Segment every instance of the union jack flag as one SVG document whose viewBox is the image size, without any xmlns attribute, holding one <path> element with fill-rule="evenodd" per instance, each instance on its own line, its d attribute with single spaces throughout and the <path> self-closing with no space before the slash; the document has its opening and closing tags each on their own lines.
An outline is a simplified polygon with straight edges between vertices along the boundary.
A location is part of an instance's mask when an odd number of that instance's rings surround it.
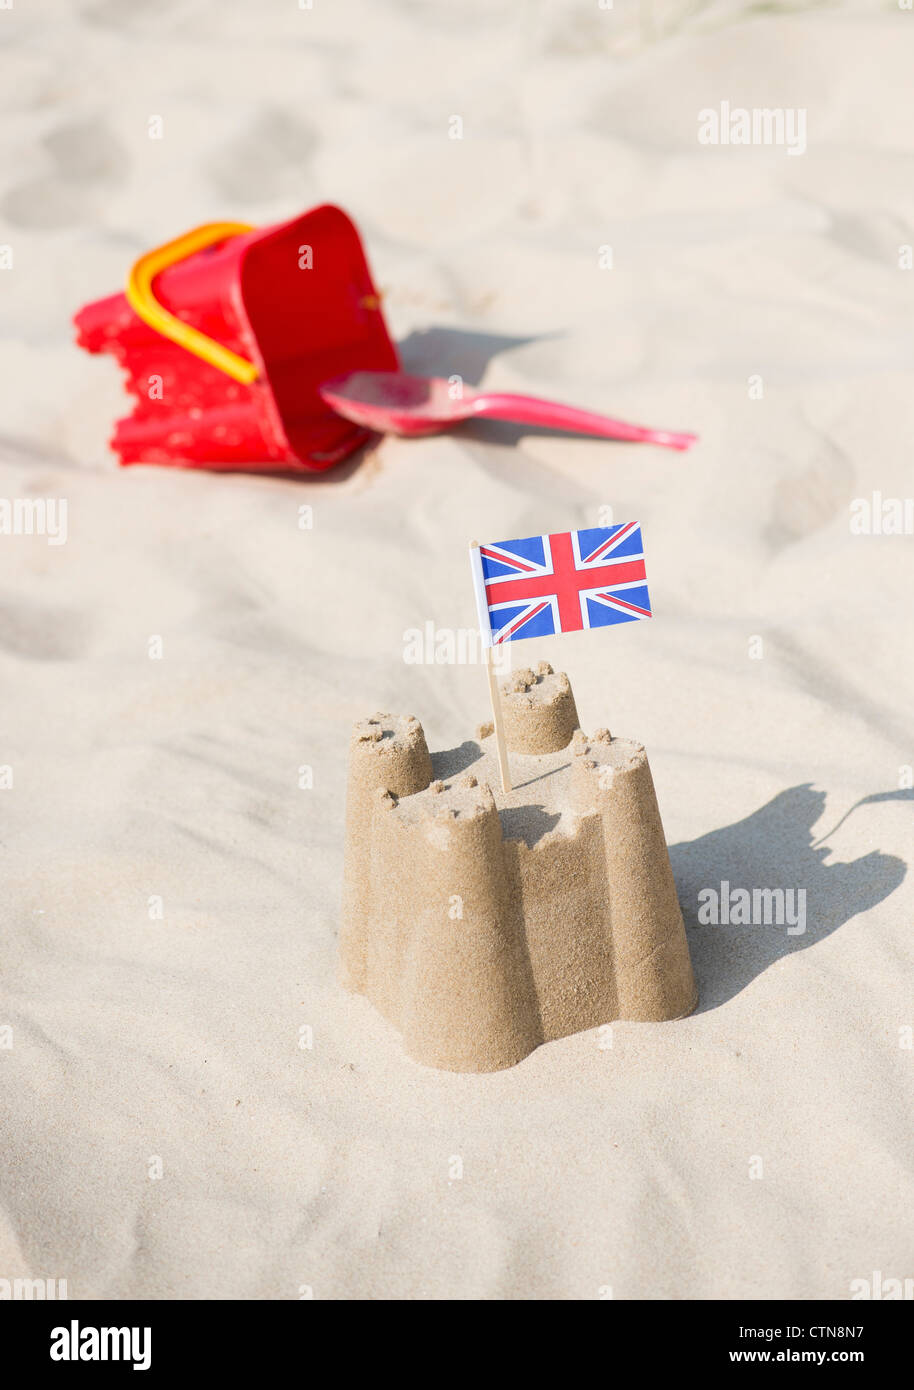
<svg viewBox="0 0 914 1390">
<path fill-rule="evenodd" d="M 617 624 L 651 616 L 640 523 L 630 522 L 606 528 L 594 528 L 522 538 L 472 546 L 470 552 L 480 624 L 486 645 Z"/>
</svg>

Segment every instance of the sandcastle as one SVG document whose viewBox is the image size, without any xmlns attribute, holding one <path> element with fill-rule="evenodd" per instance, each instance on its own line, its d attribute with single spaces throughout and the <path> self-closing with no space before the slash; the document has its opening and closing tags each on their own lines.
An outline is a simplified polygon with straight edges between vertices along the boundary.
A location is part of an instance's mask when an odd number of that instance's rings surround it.
<svg viewBox="0 0 914 1390">
<path fill-rule="evenodd" d="M 478 728 L 475 742 L 431 757 L 418 719 L 381 713 L 355 725 L 350 752 L 341 953 L 343 983 L 364 994 L 401 1033 L 405 1050 L 418 1062 L 450 1071 L 483 1072 L 510 1067 L 545 1042 L 616 1020 L 660 1021 L 683 1017 L 695 1009 L 697 992 L 649 764 L 642 744 L 600 730 L 591 738 L 581 732 L 569 679 L 544 663 L 516 673 L 501 687 L 515 789 L 505 794 L 499 786 L 491 724 Z"/>
</svg>

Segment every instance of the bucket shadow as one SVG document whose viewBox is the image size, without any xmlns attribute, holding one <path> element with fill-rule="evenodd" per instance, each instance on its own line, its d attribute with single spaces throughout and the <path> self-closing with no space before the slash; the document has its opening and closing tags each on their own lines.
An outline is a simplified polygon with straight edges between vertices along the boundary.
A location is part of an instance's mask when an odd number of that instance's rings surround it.
<svg viewBox="0 0 914 1390">
<path fill-rule="evenodd" d="M 495 334 L 441 326 L 435 326 L 420 330 L 414 330 L 397 345 L 404 370 L 415 375 L 445 377 L 458 374 L 468 386 L 478 386 L 489 364 L 498 356 L 524 346 L 558 336 L 557 334 L 541 334 L 518 336 Z"/>
<path fill-rule="evenodd" d="M 873 851 L 849 863 L 825 864 L 829 851 L 822 838 L 815 840 L 812 829 L 824 810 L 826 794 L 805 783 L 785 790 L 745 819 L 691 841 L 671 846 L 670 855 L 700 994 L 699 1012 L 712 1009 L 732 998 L 774 962 L 789 953 L 816 944 L 853 917 L 887 898 L 903 882 L 907 869 L 901 858 Z M 788 935 L 787 925 L 711 925 L 698 922 L 699 892 L 711 888 L 719 893 L 723 880 L 733 889 L 806 889 L 806 918 L 804 934 Z M 914 801 L 914 790 L 896 790 L 864 797 L 838 821 L 839 826 L 860 806 L 887 800 Z"/>
</svg>

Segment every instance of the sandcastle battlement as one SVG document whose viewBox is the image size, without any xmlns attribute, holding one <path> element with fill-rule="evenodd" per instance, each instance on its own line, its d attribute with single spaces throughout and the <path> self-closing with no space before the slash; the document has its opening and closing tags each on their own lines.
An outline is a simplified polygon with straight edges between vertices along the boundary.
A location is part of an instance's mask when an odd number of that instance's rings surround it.
<svg viewBox="0 0 914 1390">
<path fill-rule="evenodd" d="M 501 687 L 515 789 L 501 792 L 491 726 L 479 726 L 476 742 L 431 757 L 418 719 L 380 713 L 355 725 L 350 751 L 341 963 L 344 984 L 366 995 L 401 1032 L 407 1053 L 430 1066 L 459 1071 L 490 1071 L 514 1064 L 543 1042 L 617 1019 L 656 1020 L 682 1017 L 697 1001 L 689 954 L 647 756 L 642 744 L 600 730 L 589 738 L 580 728 L 568 677 L 544 664 L 514 673 Z"/>
</svg>

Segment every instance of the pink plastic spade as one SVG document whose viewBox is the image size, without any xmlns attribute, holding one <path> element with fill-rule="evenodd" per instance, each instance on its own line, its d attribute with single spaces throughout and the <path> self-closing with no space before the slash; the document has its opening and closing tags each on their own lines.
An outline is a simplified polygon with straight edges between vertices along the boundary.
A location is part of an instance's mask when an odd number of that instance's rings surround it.
<svg viewBox="0 0 914 1390">
<path fill-rule="evenodd" d="M 680 450 L 687 450 L 698 437 L 693 434 L 656 430 L 534 397 L 494 392 L 476 392 L 464 387 L 460 397 L 452 398 L 452 387 L 446 379 L 418 377 L 399 372 L 359 371 L 325 382 L 317 389 L 325 404 L 351 422 L 377 432 L 413 436 L 434 434 L 468 419 L 486 418 L 564 430 L 611 439 L 652 443 Z"/>
</svg>

